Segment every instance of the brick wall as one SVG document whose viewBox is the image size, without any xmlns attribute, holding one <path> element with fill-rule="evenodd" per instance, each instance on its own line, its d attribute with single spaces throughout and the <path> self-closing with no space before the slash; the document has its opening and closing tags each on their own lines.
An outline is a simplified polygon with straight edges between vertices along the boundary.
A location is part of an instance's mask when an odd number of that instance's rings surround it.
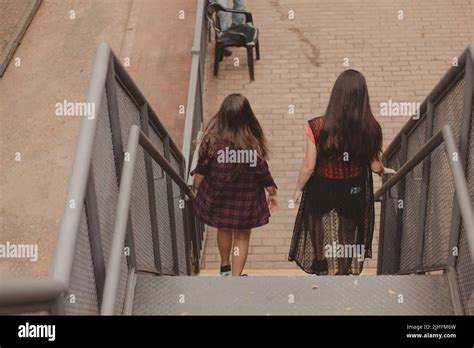
<svg viewBox="0 0 474 348">
<path fill-rule="evenodd" d="M 287 207 L 291 197 L 304 154 L 305 135 L 303 127 L 307 120 L 324 112 L 335 79 L 344 69 L 344 59 L 348 58 L 350 67 L 361 71 L 367 79 L 372 109 L 383 127 L 385 149 L 407 120 L 407 117 L 380 117 L 380 103 L 390 100 L 404 102 L 421 102 L 450 67 L 453 57 L 459 56 L 474 36 L 474 1 L 460 0 L 422 0 L 412 1 L 390 0 L 338 0 L 334 1 L 294 0 L 248 0 L 247 6 L 254 16 L 254 23 L 260 30 L 262 60 L 256 62 L 256 82 L 249 83 L 245 49 L 234 49 L 234 55 L 223 60 L 217 80 L 212 75 L 214 45 L 212 41 L 209 52 L 206 98 L 206 118 L 211 117 L 225 96 L 236 91 L 247 96 L 262 125 L 271 145 L 270 168 L 279 187 L 280 210 L 273 214 L 270 224 L 253 231 L 247 268 L 271 269 L 296 268 L 295 263 L 286 262 L 296 211 Z M 219 263 L 215 229 L 210 229 L 206 246 L 204 268 L 217 268 Z M 376 267 L 378 239 L 379 204 L 376 204 L 376 229 L 373 244 L 373 259 L 366 262 L 366 268 L 371 272 Z M 287 114 L 290 103 L 295 106 L 295 114 Z M 380 179 L 374 176 L 375 190 L 380 186 Z M 294 19 L 290 20 L 287 13 L 294 10 Z M 234 66 L 234 57 L 239 58 L 240 66 Z M 402 9 L 404 19 L 397 19 Z"/>
</svg>

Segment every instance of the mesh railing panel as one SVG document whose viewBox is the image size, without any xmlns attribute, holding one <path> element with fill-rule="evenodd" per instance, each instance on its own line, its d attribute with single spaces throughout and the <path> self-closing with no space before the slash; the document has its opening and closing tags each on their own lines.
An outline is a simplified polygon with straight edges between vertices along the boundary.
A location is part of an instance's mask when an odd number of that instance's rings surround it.
<svg viewBox="0 0 474 348">
<path fill-rule="evenodd" d="M 69 289 L 68 293 L 65 298 L 65 313 L 69 315 L 99 315 L 99 309 L 94 270 L 92 260 L 91 247 L 88 228 L 87 218 L 84 205 L 82 209 L 73 264 Z"/>
<path fill-rule="evenodd" d="M 148 196 L 147 177 L 145 163 L 145 155 L 142 147 L 139 147 L 137 153 L 130 205 L 131 217 L 136 253 L 137 267 L 143 266 L 149 268 L 155 268 L 150 214 Z M 141 127 L 140 111 L 138 107 L 118 82 L 116 85 L 117 97 L 120 119 L 121 130 L 124 148 L 126 148 L 130 129 L 132 124 Z"/>
<path fill-rule="evenodd" d="M 455 266 L 459 289 L 464 310 L 466 314 L 474 315 L 474 267 L 468 246 L 466 232 L 462 224 L 459 239 L 459 255 L 457 258 Z"/>
<path fill-rule="evenodd" d="M 114 313 L 116 315 L 120 315 L 124 313 L 124 307 L 126 299 L 127 288 L 128 282 L 128 275 L 129 271 L 128 267 L 127 258 L 124 251 L 122 254 L 120 269 L 120 276 L 118 289 L 117 296 L 115 304 Z"/>
<path fill-rule="evenodd" d="M 431 153 L 431 162 L 427 208 L 426 228 L 424 236 L 423 267 L 428 269 L 445 265 L 447 260 L 448 244 L 451 222 L 451 210 L 454 194 L 454 184 L 452 175 L 444 148 L 444 146 L 440 146 Z M 457 143 L 459 135 L 462 111 L 464 83 L 462 78 L 443 98 L 434 109 L 434 124 L 433 135 L 437 132 L 445 125 L 450 125 Z"/>
<path fill-rule="evenodd" d="M 98 117 L 92 157 L 92 164 L 97 202 L 97 206 L 100 223 L 100 229 L 103 252 L 105 264 L 108 265 L 113 232 L 113 228 L 118 198 L 118 185 L 116 173 L 116 168 L 113 153 L 113 149 L 110 122 L 108 108 L 108 101 L 106 91 L 104 90 L 100 109 Z"/>
<path fill-rule="evenodd" d="M 186 245 L 185 239 L 184 220 L 184 201 L 182 201 L 182 194 L 181 190 L 177 184 L 173 182 L 173 196 L 174 208 L 175 222 L 176 234 L 178 257 L 179 273 L 185 275 L 187 272 Z M 180 166 L 178 161 L 172 155 L 171 160 L 171 164 L 176 172 L 180 172 Z"/>
<path fill-rule="evenodd" d="M 166 174 L 156 162 L 152 160 L 156 207 L 157 211 L 158 228 L 160 247 L 161 265 L 163 273 L 173 273 L 173 257 L 170 227 L 170 222 L 167 193 Z M 157 147 L 160 152 L 163 153 L 163 141 L 154 131 L 150 131 L 149 135 L 152 143 Z"/>
<path fill-rule="evenodd" d="M 383 198 L 384 200 L 384 212 L 385 216 L 383 228 L 382 263 L 382 267 L 381 274 L 393 274 L 399 271 L 399 266 L 397 254 L 399 252 L 395 246 L 399 243 L 399 237 L 397 234 L 397 202 L 398 184 L 388 191 Z M 398 169 L 400 165 L 399 158 L 399 150 L 387 161 L 388 167 Z"/>
<path fill-rule="evenodd" d="M 145 266 L 149 268 L 155 268 L 155 263 L 153 245 L 148 191 L 145 161 L 145 155 L 143 148 L 139 147 L 137 151 L 137 158 L 135 166 L 134 178 L 133 180 L 130 206 L 133 230 L 136 253 L 137 266 Z"/>
<path fill-rule="evenodd" d="M 421 162 L 408 173 L 405 178 L 405 191 L 404 200 L 403 219 L 401 240 L 400 259 L 400 272 L 415 271 L 415 266 L 417 249 L 417 235 L 420 228 L 419 224 L 420 212 L 420 203 L 423 163 Z M 412 133 L 408 136 L 407 159 L 412 158 L 425 142 L 426 124 L 426 119 L 424 118 Z"/>
<path fill-rule="evenodd" d="M 466 314 L 474 315 L 474 266 L 472 260 L 472 256 L 469 250 L 466 236 L 466 232 L 462 224 L 459 239 L 459 255 L 457 258 L 455 266 L 462 303 Z M 473 106 L 471 120 L 468 151 L 467 155 L 466 172 L 466 176 L 468 183 L 468 187 L 471 199 L 471 202 L 474 202 L 474 120 L 474 108 Z"/>
</svg>

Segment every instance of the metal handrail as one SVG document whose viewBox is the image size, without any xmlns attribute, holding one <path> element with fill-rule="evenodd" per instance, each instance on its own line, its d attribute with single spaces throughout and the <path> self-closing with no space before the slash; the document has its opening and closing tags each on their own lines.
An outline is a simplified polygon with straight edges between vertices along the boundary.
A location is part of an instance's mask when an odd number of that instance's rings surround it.
<svg viewBox="0 0 474 348">
<path fill-rule="evenodd" d="M 82 207 L 85 198 L 88 179 L 98 116 L 107 75 L 111 50 L 109 46 L 105 43 L 101 43 L 97 50 L 95 58 L 86 101 L 95 105 L 93 118 L 83 118 L 81 121 L 80 130 L 77 142 L 73 164 L 64 206 L 64 210 L 60 225 L 56 250 L 54 255 L 50 277 L 58 281 L 69 285 L 73 265 Z"/>
<path fill-rule="evenodd" d="M 406 175 L 409 172 L 435 150 L 444 141 L 446 153 L 452 174 L 455 187 L 455 194 L 458 200 L 462 218 L 463 219 L 470 253 L 473 264 L 474 262 L 474 214 L 472 204 L 466 179 L 462 165 L 459 160 L 455 161 L 449 154 L 459 153 L 451 128 L 447 124 L 437 133 L 412 157 L 374 194 L 374 199 L 377 200 L 385 194 L 394 186 L 402 180 Z"/>
<path fill-rule="evenodd" d="M 194 194 L 181 177 L 173 168 L 163 155 L 161 155 L 151 141 L 137 125 L 131 125 L 126 152 L 128 155 L 128 160 L 123 165 L 116 213 L 115 218 L 112 243 L 104 290 L 104 294 L 101 306 L 101 315 L 114 315 L 114 309 L 120 278 L 120 273 L 121 259 L 123 255 L 123 248 L 127 231 L 127 225 L 129 213 L 132 187 L 136 159 L 139 145 L 149 154 L 183 191 L 188 198 L 194 199 Z"/>
<path fill-rule="evenodd" d="M 193 129 L 195 117 L 200 117 L 201 124 L 203 121 L 202 110 L 195 110 L 195 104 L 198 87 L 200 93 L 201 101 L 203 94 L 203 81 L 205 62 L 202 56 L 205 52 L 205 47 L 202 45 L 207 45 L 207 41 L 202 39 L 205 8 L 208 2 L 207 0 L 198 0 L 196 14 L 194 39 L 191 52 L 192 54 L 192 59 L 187 99 L 183 140 L 182 152 L 185 158 L 185 177 L 189 173 L 192 160 L 194 154 L 191 150 L 193 140 Z"/>
<path fill-rule="evenodd" d="M 24 312 L 35 312 L 45 310 L 50 312 L 53 306 L 53 302 L 61 295 L 67 292 L 67 286 L 62 282 L 49 279 L 26 279 L 22 280 L 9 280 L 0 282 L 0 315 L 21 313 Z"/>
</svg>

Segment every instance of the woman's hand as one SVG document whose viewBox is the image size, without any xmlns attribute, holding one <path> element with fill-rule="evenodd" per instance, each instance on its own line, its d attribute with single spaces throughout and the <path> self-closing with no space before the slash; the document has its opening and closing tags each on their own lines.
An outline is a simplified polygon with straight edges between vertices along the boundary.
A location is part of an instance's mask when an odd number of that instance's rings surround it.
<svg viewBox="0 0 474 348">
<path fill-rule="evenodd" d="M 396 170 L 390 168 L 384 167 L 383 174 L 395 174 L 396 172 Z"/>
<path fill-rule="evenodd" d="M 295 204 L 295 205 L 300 203 L 302 192 L 302 190 L 295 190 L 295 192 L 294 192 L 292 200 L 293 200 L 293 204 Z"/>
<path fill-rule="evenodd" d="M 276 194 L 269 194 L 267 201 L 268 205 L 269 208 L 271 212 L 276 211 L 278 207 L 278 203 L 277 199 Z"/>
</svg>

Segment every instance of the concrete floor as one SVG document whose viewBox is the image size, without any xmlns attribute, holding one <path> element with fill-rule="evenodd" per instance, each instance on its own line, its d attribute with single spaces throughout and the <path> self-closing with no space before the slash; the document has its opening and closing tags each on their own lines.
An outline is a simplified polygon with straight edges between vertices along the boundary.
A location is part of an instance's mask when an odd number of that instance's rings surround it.
<svg viewBox="0 0 474 348">
<path fill-rule="evenodd" d="M 130 73 L 166 126 L 171 129 L 174 138 L 181 144 L 180 133 L 184 119 L 178 112 L 179 104 L 185 104 L 187 92 L 196 2 L 187 0 L 124 1 L 102 0 L 44 0 L 13 57 L 21 57 L 21 66 L 15 67 L 11 63 L 0 82 L 0 243 L 34 244 L 38 246 L 38 259 L 35 263 L 25 259 L 5 258 L 0 260 L 0 279 L 19 277 L 47 277 L 54 250 L 80 122 L 79 118 L 55 116 L 55 104 L 64 100 L 73 101 L 83 101 L 88 84 L 91 66 L 97 45 L 103 41 L 107 42 L 120 58 L 130 57 Z M 179 10 L 185 10 L 185 19 L 178 19 Z M 16 152 L 21 153 L 21 161 L 15 161 Z M 75 11 L 75 19 L 70 18 L 71 11 Z"/>
</svg>

